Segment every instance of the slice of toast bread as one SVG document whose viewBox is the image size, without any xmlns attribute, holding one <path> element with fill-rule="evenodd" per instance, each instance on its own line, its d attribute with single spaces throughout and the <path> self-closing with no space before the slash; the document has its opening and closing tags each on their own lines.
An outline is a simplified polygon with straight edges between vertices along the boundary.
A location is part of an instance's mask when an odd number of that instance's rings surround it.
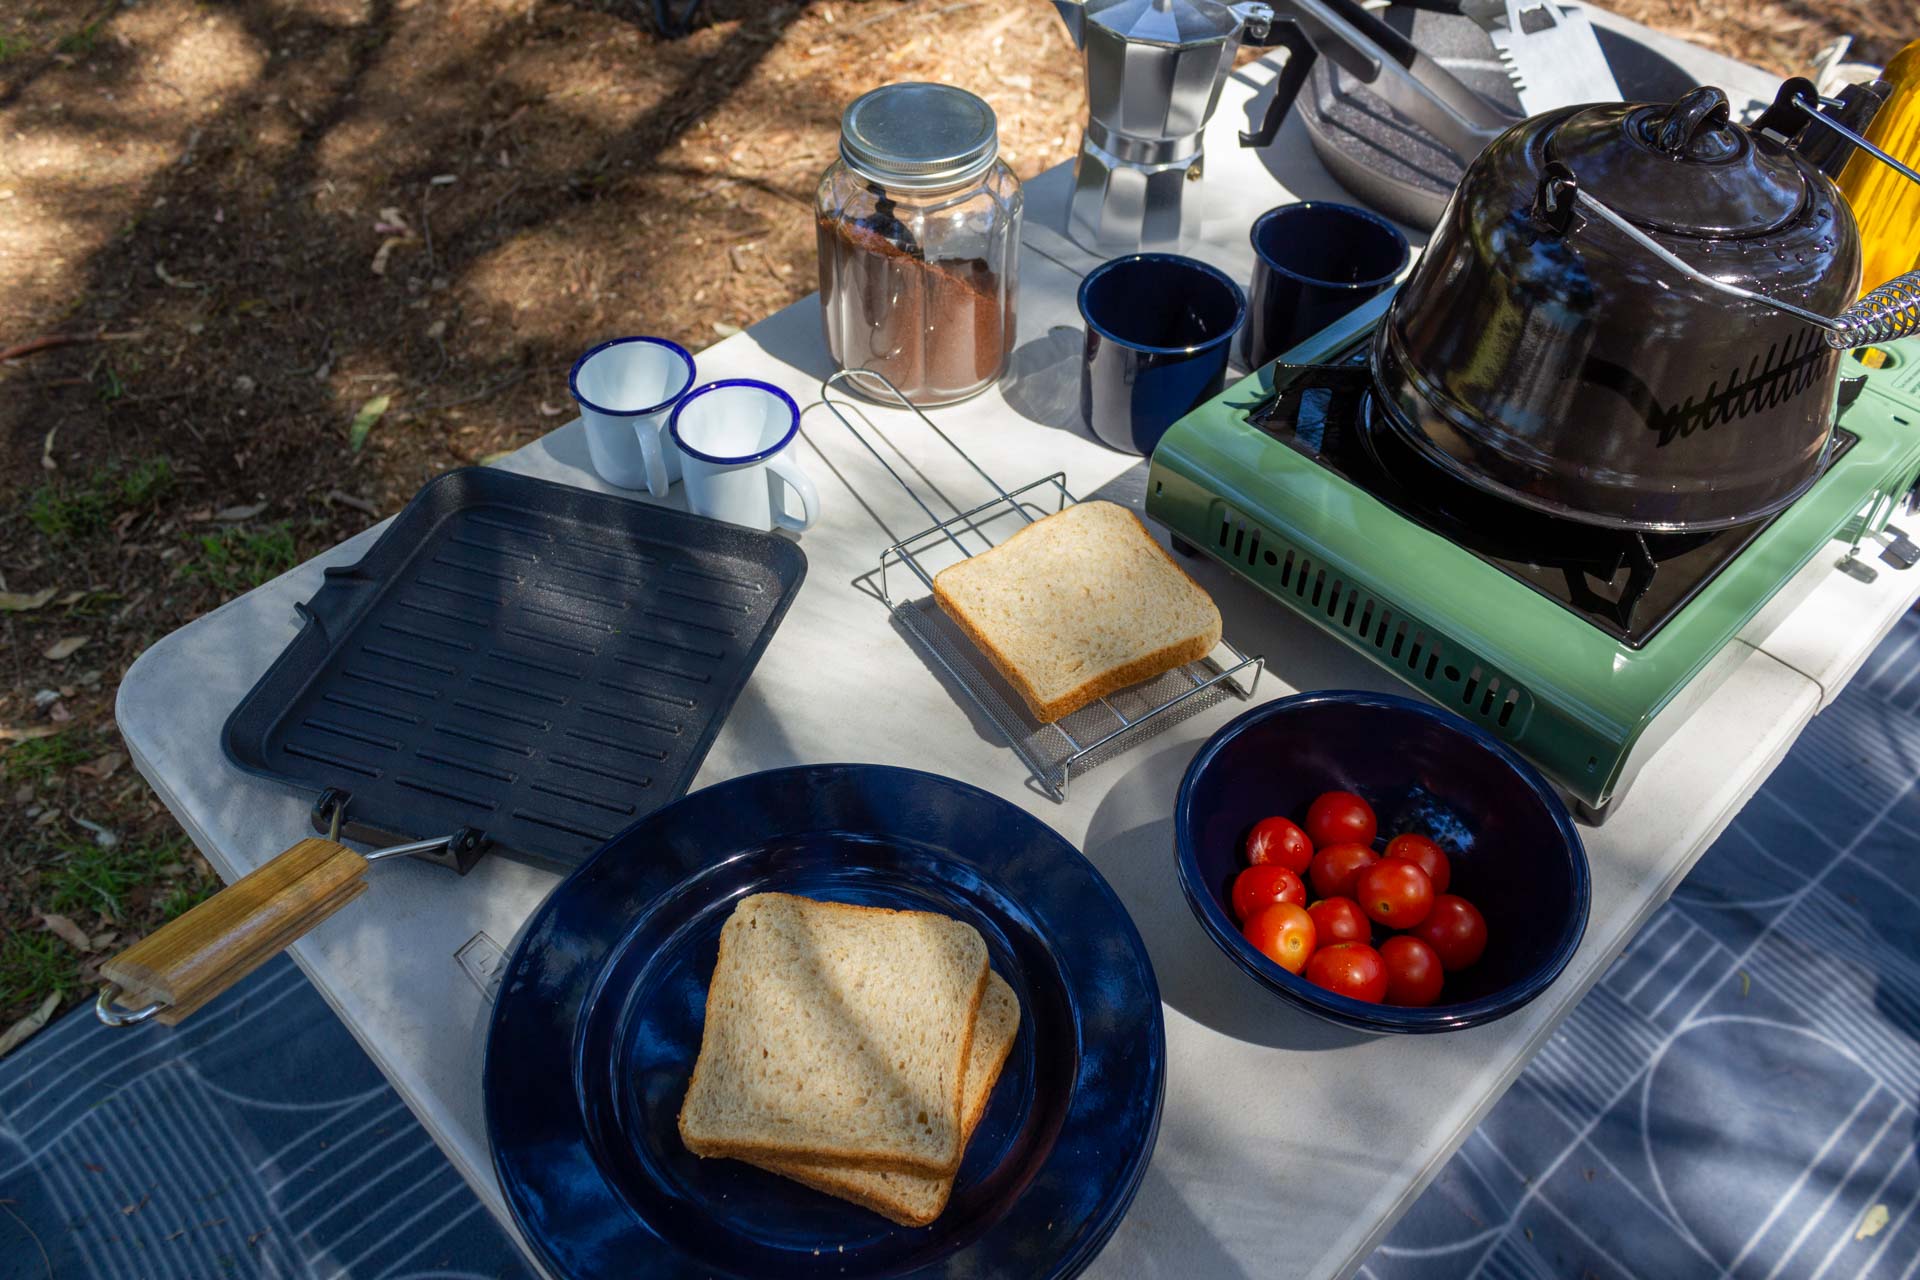
<svg viewBox="0 0 1920 1280">
<path fill-rule="evenodd" d="M 757 1159 L 751 1163 L 830 1195 L 867 1207 L 901 1225 L 917 1228 L 932 1223 L 946 1207 L 954 1185 L 954 1178 L 868 1170 L 836 1165 Z M 966 1068 L 962 1123 L 963 1145 L 969 1142 L 984 1113 L 1018 1033 L 1021 1013 L 1017 996 L 999 975 L 990 973 L 977 1021 Z"/>
<path fill-rule="evenodd" d="M 1159 545 L 1132 512 L 1111 502 L 1081 502 L 1024 528 L 999 546 L 943 569 L 933 579 L 937 603 L 1007 679 L 1039 722 L 1049 724 L 1104 696 L 1207 656 L 1220 640 L 1223 624 L 1212 599 Z"/>
<path fill-rule="evenodd" d="M 717 963 L 708 991 L 701 1048 L 678 1120 L 682 1140 L 697 1155 L 803 1160 L 943 1177 L 956 1171 L 965 1147 L 960 1124 L 967 1058 L 988 973 L 986 946 L 973 927 L 938 914 L 865 907 L 768 892 L 742 898 L 722 929 Z"/>
</svg>

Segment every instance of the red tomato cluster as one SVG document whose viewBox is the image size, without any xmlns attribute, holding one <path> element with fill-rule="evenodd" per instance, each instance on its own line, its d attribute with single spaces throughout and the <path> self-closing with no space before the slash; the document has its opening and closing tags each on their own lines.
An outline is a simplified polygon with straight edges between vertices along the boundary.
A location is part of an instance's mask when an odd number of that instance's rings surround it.
<svg viewBox="0 0 1920 1280">
<path fill-rule="evenodd" d="M 1283 817 L 1267 817 L 1251 827 L 1245 849 L 1248 866 L 1237 875 L 1230 890 L 1231 908 L 1248 941 L 1275 963 L 1323 988 L 1364 1001 L 1416 1007 L 1433 1004 L 1441 994 L 1445 974 L 1467 968 L 1479 959 L 1488 941 L 1485 921 L 1470 901 L 1449 892 L 1452 871 L 1446 853 L 1430 838 L 1413 832 L 1397 834 L 1376 854 L 1377 818 L 1364 798 L 1337 790 L 1319 795 L 1309 808 L 1303 827 Z M 1374 924 L 1395 932 L 1374 946 Z"/>
</svg>

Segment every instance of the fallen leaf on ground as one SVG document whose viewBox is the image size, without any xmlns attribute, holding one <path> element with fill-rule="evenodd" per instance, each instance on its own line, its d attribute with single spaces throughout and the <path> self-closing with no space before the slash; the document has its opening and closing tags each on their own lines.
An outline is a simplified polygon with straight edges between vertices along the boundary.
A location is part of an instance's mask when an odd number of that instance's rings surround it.
<svg viewBox="0 0 1920 1280">
<path fill-rule="evenodd" d="M 61 731 L 51 726 L 0 726 L 0 741 L 24 742 L 49 737 Z"/>
<path fill-rule="evenodd" d="M 186 290 L 199 290 L 207 287 L 201 284 L 176 277 L 171 274 L 162 263 L 156 261 L 154 267 L 156 276 L 165 284 L 172 288 Z"/>
<path fill-rule="evenodd" d="M 335 489 L 326 494 L 324 500 L 333 503 L 338 503 L 360 511 L 370 516 L 379 516 L 379 509 L 372 501 Z"/>
<path fill-rule="evenodd" d="M 92 936 L 90 940 L 90 949 L 94 951 L 103 950 L 117 940 L 120 935 L 118 930 L 108 929 Z"/>
<path fill-rule="evenodd" d="M 78 771 L 102 780 L 110 777 L 126 763 L 127 757 L 124 753 L 117 751 L 108 751 L 87 764 L 80 766 Z"/>
<path fill-rule="evenodd" d="M 50 587 L 37 592 L 30 593 L 0 592 L 0 611 L 17 612 L 31 611 L 43 607 L 55 596 L 57 589 Z"/>
<path fill-rule="evenodd" d="M 233 522 L 249 520 L 259 515 L 267 509 L 269 502 L 264 500 L 256 503 L 226 507 L 215 511 L 213 517 L 216 521 Z"/>
<path fill-rule="evenodd" d="M 4 1033 L 0 1035 L 0 1057 L 3 1057 L 46 1025 L 59 1005 L 60 997 L 58 993 L 48 995 L 34 1012 L 19 1019 Z"/>
<path fill-rule="evenodd" d="M 382 276 L 386 274 L 388 259 L 394 248 L 414 241 L 414 236 L 395 236 L 384 238 L 369 266 L 373 274 Z"/>
<path fill-rule="evenodd" d="M 723 337 L 728 337 L 738 334 L 742 331 L 741 327 L 727 322 L 717 321 L 712 323 L 712 327 L 717 334 Z"/>
<path fill-rule="evenodd" d="M 72 719 L 72 712 L 65 706 L 64 702 L 56 701 L 50 707 L 48 713 L 50 721 L 57 724 L 64 724 Z"/>
<path fill-rule="evenodd" d="M 119 844 L 119 836 L 113 830 L 76 814 L 72 816 L 75 823 L 93 834 L 96 845 L 102 848 L 113 848 Z"/>
<path fill-rule="evenodd" d="M 362 405 L 352 421 L 349 430 L 349 444 L 352 451 L 357 452 L 362 448 L 371 431 L 388 409 L 391 397 L 385 393 L 371 398 Z"/>
<path fill-rule="evenodd" d="M 57 641 L 45 651 L 44 656 L 49 661 L 58 662 L 66 660 L 88 643 L 88 636 L 68 636 Z"/>
<path fill-rule="evenodd" d="M 41 916 L 44 928 L 76 950 L 84 953 L 91 949 L 89 935 L 69 918 L 63 915 L 48 913 Z"/>
<path fill-rule="evenodd" d="M 1854 1240 L 1864 1240 L 1875 1235 L 1885 1227 L 1891 1217 L 1888 1206 L 1883 1203 L 1877 1203 L 1867 1210 L 1854 1236 Z"/>
</svg>

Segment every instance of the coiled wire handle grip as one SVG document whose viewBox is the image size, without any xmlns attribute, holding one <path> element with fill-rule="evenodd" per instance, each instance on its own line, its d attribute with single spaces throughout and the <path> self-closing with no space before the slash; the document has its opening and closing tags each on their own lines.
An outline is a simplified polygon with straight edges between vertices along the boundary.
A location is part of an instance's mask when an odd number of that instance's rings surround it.
<svg viewBox="0 0 1920 1280">
<path fill-rule="evenodd" d="M 1891 342 L 1920 332 L 1920 268 L 1901 274 L 1873 289 L 1837 317 L 1839 328 L 1828 331 L 1827 340 L 1831 345 L 1847 348 Z"/>
</svg>

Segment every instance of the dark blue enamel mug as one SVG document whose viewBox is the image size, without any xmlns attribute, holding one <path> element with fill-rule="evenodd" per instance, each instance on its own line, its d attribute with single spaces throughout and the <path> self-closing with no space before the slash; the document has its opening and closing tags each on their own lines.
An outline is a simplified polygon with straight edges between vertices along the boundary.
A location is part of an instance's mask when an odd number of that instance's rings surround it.
<svg viewBox="0 0 1920 1280">
<path fill-rule="evenodd" d="M 1148 253 L 1110 259 L 1084 278 L 1078 293 L 1079 308 L 1087 329 L 1081 396 L 1081 414 L 1089 429 L 1107 446 L 1134 454 L 1149 455 L 1168 426 L 1223 389 L 1232 342 L 1247 313 L 1245 294 L 1229 276 L 1205 263 L 1179 255 Z"/>
<path fill-rule="evenodd" d="M 1369 211 L 1336 202 L 1312 201 L 1280 206 L 1265 213 L 1253 225 L 1250 236 L 1256 259 L 1245 348 L 1247 367 L 1257 370 L 1387 288 L 1407 265 L 1411 251 L 1405 236 L 1389 221 Z"/>
</svg>

